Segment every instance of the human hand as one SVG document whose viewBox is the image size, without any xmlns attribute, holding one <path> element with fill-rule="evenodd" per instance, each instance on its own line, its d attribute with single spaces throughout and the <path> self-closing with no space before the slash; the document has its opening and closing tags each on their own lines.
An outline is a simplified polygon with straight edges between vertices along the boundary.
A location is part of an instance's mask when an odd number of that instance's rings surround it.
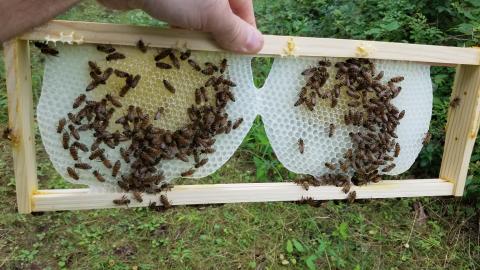
<svg viewBox="0 0 480 270">
<path fill-rule="evenodd" d="M 153 17 L 157 19 L 165 21 L 174 26 L 189 29 L 205 31 L 211 33 L 220 46 L 226 49 L 242 53 L 257 53 L 263 46 L 263 37 L 256 27 L 252 0 L 143 0 L 97 0 L 102 4 L 108 8 L 124 10 L 133 9 L 142 9 Z"/>
</svg>

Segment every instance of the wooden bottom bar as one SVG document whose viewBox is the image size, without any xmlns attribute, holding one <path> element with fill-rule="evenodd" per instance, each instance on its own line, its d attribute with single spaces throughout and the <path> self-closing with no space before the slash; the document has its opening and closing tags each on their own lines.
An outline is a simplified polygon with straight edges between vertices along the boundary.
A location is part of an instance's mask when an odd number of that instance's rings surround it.
<svg viewBox="0 0 480 270">
<path fill-rule="evenodd" d="M 347 195 L 341 191 L 341 187 L 328 186 L 312 187 L 307 191 L 295 184 L 290 182 L 283 183 L 252 183 L 230 184 L 196 185 L 178 185 L 166 194 L 172 205 L 210 204 L 252 202 L 297 201 L 304 197 L 311 197 L 316 200 L 323 200 L 346 199 Z M 39 190 L 33 196 L 32 211 L 78 210 L 111 208 L 118 207 L 112 201 L 121 197 L 125 193 L 100 193 L 92 192 L 87 189 L 59 189 L 55 190 Z M 440 179 L 418 179 L 416 180 L 387 180 L 377 183 L 351 188 L 357 192 L 357 199 L 408 197 L 427 196 L 453 196 L 454 184 Z M 136 207 L 147 206 L 151 202 L 155 202 L 159 205 L 159 195 L 144 194 L 142 203 L 136 202 L 129 193 L 128 196 L 131 202 L 127 207 Z"/>
</svg>

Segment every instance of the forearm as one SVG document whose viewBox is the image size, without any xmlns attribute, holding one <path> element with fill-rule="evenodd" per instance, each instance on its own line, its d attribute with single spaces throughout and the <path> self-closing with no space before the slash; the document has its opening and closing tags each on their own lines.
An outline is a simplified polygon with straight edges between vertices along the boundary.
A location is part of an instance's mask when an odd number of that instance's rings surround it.
<svg viewBox="0 0 480 270">
<path fill-rule="evenodd" d="M 0 0 L 0 10 L 2 14 L 0 16 L 0 42 L 3 42 L 34 27 L 42 24 L 50 20 L 59 14 L 67 10 L 76 3 L 81 0 Z"/>
</svg>

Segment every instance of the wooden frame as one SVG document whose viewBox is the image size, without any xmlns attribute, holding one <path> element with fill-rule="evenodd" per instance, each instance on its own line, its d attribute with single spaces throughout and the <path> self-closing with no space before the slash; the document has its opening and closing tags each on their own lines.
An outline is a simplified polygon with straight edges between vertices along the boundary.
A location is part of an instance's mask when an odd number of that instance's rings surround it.
<svg viewBox="0 0 480 270">
<path fill-rule="evenodd" d="M 90 43 L 105 43 L 121 45 L 133 45 L 141 38 L 152 47 L 186 46 L 192 50 L 221 51 L 209 34 L 183 30 L 80 22 L 52 21 L 4 44 L 5 59 L 7 74 L 7 84 L 9 115 L 9 126 L 12 130 L 12 143 L 18 207 L 19 212 L 91 209 L 118 207 L 113 204 L 112 200 L 121 196 L 121 193 L 94 193 L 86 189 L 68 189 L 38 190 L 37 186 L 32 91 L 28 40 L 60 40 L 65 42 Z M 360 57 L 421 62 L 439 66 L 458 66 L 452 96 L 460 96 L 462 100 L 461 106 L 448 111 L 447 134 L 439 179 L 389 180 L 353 188 L 357 193 L 357 198 L 380 198 L 430 196 L 462 196 L 471 154 L 478 131 L 480 111 L 480 50 L 476 48 L 463 48 L 395 43 L 317 38 L 274 36 L 265 35 L 265 47 L 255 56 L 311 56 Z M 167 195 L 174 205 L 248 202 L 295 201 L 307 196 L 317 200 L 345 199 L 347 195 L 341 192 L 341 188 L 330 186 L 312 187 L 307 191 L 293 183 L 240 183 L 236 184 L 192 185 L 176 185 Z M 158 201 L 158 196 L 145 194 L 143 203 L 132 202 L 128 207 L 145 206 L 151 201 Z"/>
</svg>

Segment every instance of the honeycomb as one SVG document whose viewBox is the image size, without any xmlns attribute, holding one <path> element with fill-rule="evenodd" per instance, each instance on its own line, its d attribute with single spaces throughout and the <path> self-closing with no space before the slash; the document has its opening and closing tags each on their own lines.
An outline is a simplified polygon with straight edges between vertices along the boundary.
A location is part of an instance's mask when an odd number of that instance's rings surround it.
<svg viewBox="0 0 480 270">
<path fill-rule="evenodd" d="M 262 89 L 256 89 L 253 83 L 251 68 L 251 57 L 225 53 L 193 52 L 191 57 L 200 63 L 209 62 L 218 63 L 225 57 L 229 63 L 227 76 L 238 85 L 232 88 L 236 101 L 228 103 L 226 110 L 231 120 L 244 118 L 240 127 L 227 134 L 215 135 L 214 153 L 201 155 L 208 158 L 208 163 L 195 171 L 191 178 L 201 178 L 213 173 L 231 157 L 249 131 L 256 115 L 262 117 L 269 140 L 280 162 L 290 171 L 318 176 L 327 172 L 324 163 L 338 160 L 352 144 L 348 132 L 357 131 L 357 127 L 343 125 L 343 116 L 349 98 L 341 94 L 338 106 L 333 109 L 324 101 L 320 101 L 312 112 L 303 107 L 293 107 L 299 91 L 305 83 L 305 77 L 299 74 L 307 67 L 312 66 L 321 58 L 306 58 L 298 57 L 276 58 L 271 71 Z M 79 159 L 94 166 L 91 170 L 77 170 L 80 180 L 74 180 L 68 176 L 66 169 L 74 164 L 68 150 L 62 148 L 61 135 L 56 132 L 58 121 L 72 111 L 73 100 L 81 93 L 87 94 L 87 100 L 99 100 L 108 93 L 118 94 L 125 81 L 112 75 L 107 84 L 89 92 L 84 91 L 90 80 L 88 61 L 94 61 L 103 69 L 108 66 L 143 76 L 136 88 L 129 91 L 125 97 L 120 99 L 123 106 L 114 113 L 113 120 L 126 113 L 128 105 L 140 106 L 149 114 L 155 126 L 173 130 L 180 128 L 189 120 L 186 111 L 194 102 L 194 90 L 205 82 L 205 76 L 193 71 L 186 61 L 180 61 L 181 68 L 165 70 L 157 68 L 153 59 L 157 49 L 150 49 L 144 54 L 134 47 L 116 46 L 117 51 L 125 54 L 127 59 L 106 62 L 104 54 L 91 45 L 65 46 L 58 45 L 59 57 L 47 57 L 42 90 L 37 110 L 37 117 L 44 146 L 56 170 L 69 182 L 88 185 L 94 191 L 118 190 L 117 181 L 100 161 L 91 161 L 87 158 L 90 154 L 79 151 Z M 385 72 L 384 80 L 399 75 L 405 76 L 405 80 L 401 82 L 402 92 L 392 101 L 399 109 L 407 112 L 397 128 L 398 140 L 401 146 L 400 155 L 393 161 L 398 165 L 387 174 L 394 175 L 404 172 L 411 166 L 422 147 L 422 138 L 428 130 L 432 105 L 432 88 L 428 65 L 405 62 L 376 60 L 377 69 Z M 190 156 L 188 162 L 177 160 L 164 160 L 156 167 L 163 171 L 167 181 L 172 181 L 195 164 Z M 121 173 L 127 173 L 129 166 L 123 162 L 117 149 L 105 148 L 106 156 L 113 162 L 121 160 Z M 80 142 L 90 146 L 93 142 L 93 131 L 81 132 Z M 163 79 L 170 81 L 176 89 L 176 94 L 168 93 L 163 84 Z M 101 183 L 91 174 L 93 170 L 98 170 L 107 181 Z M 328 128 L 331 122 L 337 126 L 333 138 L 328 138 Z M 152 119 L 159 107 L 166 109 L 159 121 Z M 305 150 L 302 155 L 298 149 L 298 138 L 305 141 Z M 119 127 L 112 123 L 108 130 L 113 131 Z M 330 87 L 335 81 L 331 78 L 325 87 Z M 329 59 L 334 63 L 343 59 Z M 329 73 L 334 74 L 332 66 Z"/>
<path fill-rule="evenodd" d="M 306 68 L 312 66 L 322 58 L 279 58 L 275 59 L 270 73 L 257 98 L 257 110 L 262 117 L 267 135 L 279 161 L 290 171 L 317 176 L 330 172 L 325 166 L 325 162 L 332 162 L 337 163 L 352 145 L 349 133 L 360 131 L 359 127 L 344 124 L 344 114 L 348 109 L 347 104 L 351 99 L 346 95 L 342 93 L 335 108 L 330 108 L 330 100 L 320 100 L 312 113 L 304 106 L 293 107 L 300 89 L 305 83 L 305 77 L 300 74 Z M 391 101 L 400 110 L 406 110 L 405 115 L 397 129 L 398 141 L 401 146 L 400 154 L 394 161 L 397 167 L 385 174 L 396 175 L 408 170 L 415 160 L 422 147 L 422 140 L 428 129 L 431 116 L 432 104 L 432 88 L 429 69 L 428 65 L 406 62 L 378 60 L 373 60 L 378 70 L 383 70 L 385 82 L 392 77 L 400 75 L 404 76 L 405 80 L 398 84 L 403 88 L 400 94 Z M 327 69 L 330 74 L 335 74 L 334 65 L 337 61 L 343 61 L 347 59 L 335 58 L 329 58 L 333 65 Z M 330 122 L 337 126 L 333 137 L 329 138 L 328 134 Z M 331 89 L 337 81 L 331 77 L 323 88 Z M 304 139 L 304 154 L 299 153 L 298 138 Z"/>
</svg>

